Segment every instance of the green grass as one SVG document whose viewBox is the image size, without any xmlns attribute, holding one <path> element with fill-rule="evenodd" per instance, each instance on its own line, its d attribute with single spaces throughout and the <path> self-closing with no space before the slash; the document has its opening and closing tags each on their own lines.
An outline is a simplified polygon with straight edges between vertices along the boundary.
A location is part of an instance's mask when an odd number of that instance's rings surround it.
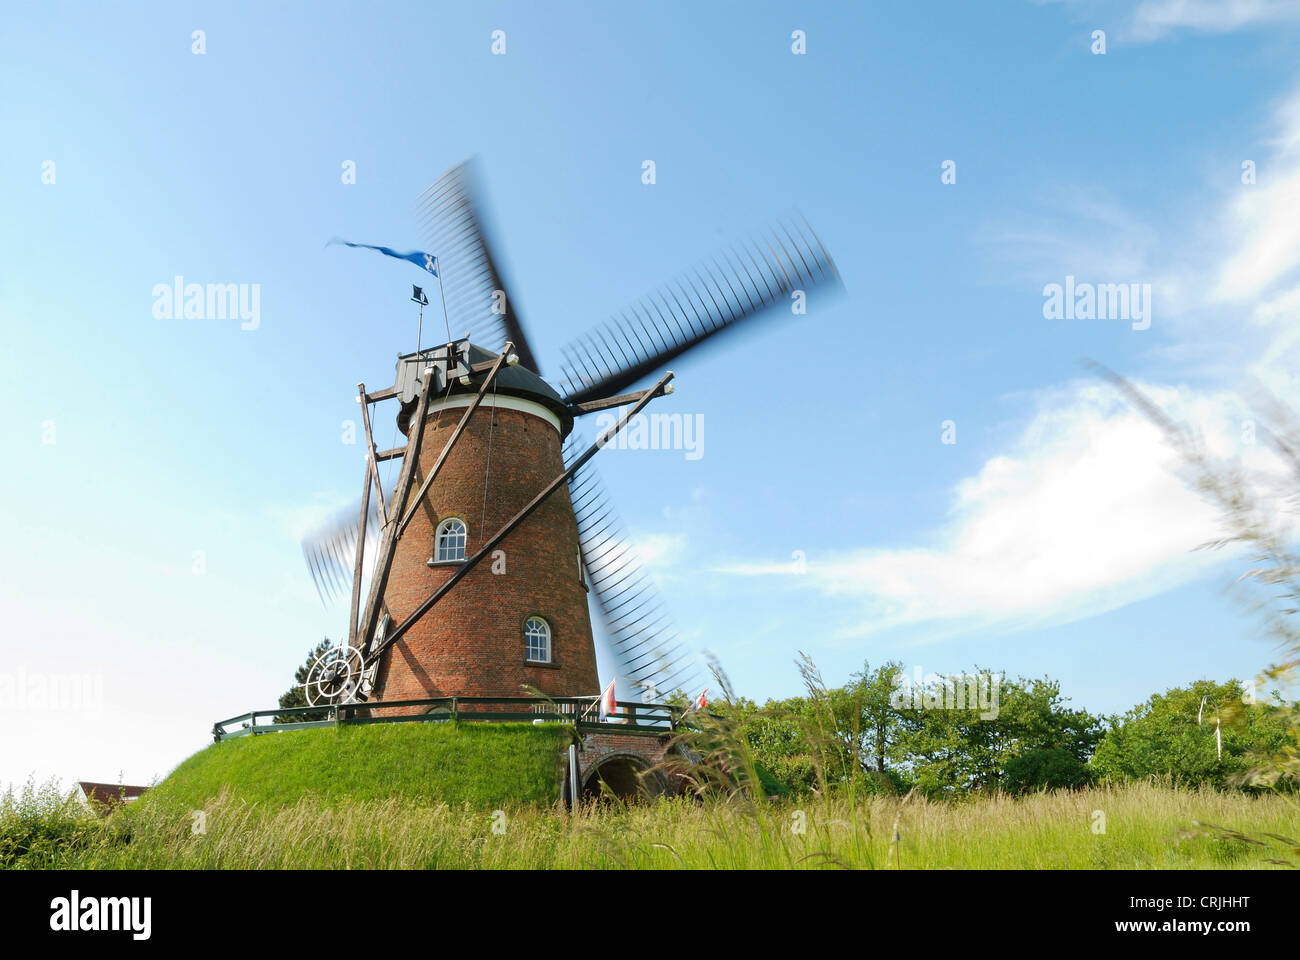
<svg viewBox="0 0 1300 960">
<path fill-rule="evenodd" d="M 286 732 L 217 743 L 187 760 L 143 799 L 102 819 L 68 803 L 52 786 L 0 798 L 0 867 L 268 869 L 272 868 L 547 869 L 586 868 L 801 869 L 835 867 L 889 869 L 1137 869 L 1272 868 L 1299 861 L 1300 811 L 1295 796 L 1178 788 L 1167 783 L 1139 782 L 1074 791 L 936 801 L 892 795 L 708 799 L 676 798 L 629 805 L 602 803 L 570 815 L 556 802 L 563 749 L 571 735 L 568 728 L 548 724 L 386 724 Z"/>
<path fill-rule="evenodd" d="M 628 806 L 598 806 L 570 816 L 554 805 L 506 805 L 502 817 L 488 804 L 427 803 L 389 798 L 330 802 L 314 797 L 291 803 L 246 803 L 227 792 L 203 804 L 205 833 L 194 834 L 192 811 L 172 803 L 135 804 L 102 823 L 93 839 L 65 849 L 55 865 L 76 868 L 402 868 L 423 869 L 498 868 L 727 868 L 1031 869 L 1272 868 L 1269 857 L 1300 863 L 1300 856 L 1274 840 L 1261 846 L 1196 829 L 1195 821 L 1236 828 L 1253 835 L 1297 836 L 1297 810 L 1289 799 L 1138 783 L 1119 787 L 949 803 L 894 797 L 708 802 L 678 799 Z M 1097 810 L 1105 812 L 1106 833 L 1092 832 Z"/>
<path fill-rule="evenodd" d="M 305 730 L 244 737 L 215 743 L 186 760 L 144 798 L 151 804 L 198 809 L 225 791 L 231 801 L 270 807 L 296 803 L 301 798 L 327 806 L 346 800 L 350 804 L 396 797 L 415 803 L 497 807 L 508 802 L 548 804 L 558 798 L 562 753 L 571 736 L 566 727 L 517 723 L 457 724 L 446 722 L 386 724 Z"/>
</svg>

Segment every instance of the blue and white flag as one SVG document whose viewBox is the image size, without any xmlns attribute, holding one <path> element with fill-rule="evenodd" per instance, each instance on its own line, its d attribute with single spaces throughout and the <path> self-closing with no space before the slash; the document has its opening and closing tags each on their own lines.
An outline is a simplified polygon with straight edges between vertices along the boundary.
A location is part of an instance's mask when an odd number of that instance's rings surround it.
<svg viewBox="0 0 1300 960">
<path fill-rule="evenodd" d="M 438 261 L 435 256 L 420 251 L 398 252 L 389 247 L 350 242 L 345 240 L 333 239 L 330 244 L 340 243 L 349 247 L 371 249 L 391 257 L 408 261 L 414 264 L 437 278 Z"/>
</svg>

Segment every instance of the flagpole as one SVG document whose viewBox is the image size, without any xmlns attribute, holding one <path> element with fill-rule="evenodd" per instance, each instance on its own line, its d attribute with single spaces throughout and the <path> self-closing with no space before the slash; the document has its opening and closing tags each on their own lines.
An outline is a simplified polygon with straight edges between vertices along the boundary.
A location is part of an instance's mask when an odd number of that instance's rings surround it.
<svg viewBox="0 0 1300 960">
<path fill-rule="evenodd" d="M 444 314 L 444 319 L 448 345 L 452 342 L 450 333 L 449 320 L 446 309 L 445 300 L 445 293 L 441 276 L 442 270 L 440 258 L 435 255 L 434 260 L 436 268 L 436 276 L 439 281 L 440 297 Z"/>
</svg>

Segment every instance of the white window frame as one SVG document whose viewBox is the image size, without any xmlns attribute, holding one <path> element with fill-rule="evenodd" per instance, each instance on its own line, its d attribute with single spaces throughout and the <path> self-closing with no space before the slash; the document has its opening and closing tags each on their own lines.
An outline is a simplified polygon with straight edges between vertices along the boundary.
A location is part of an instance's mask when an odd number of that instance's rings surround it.
<svg viewBox="0 0 1300 960">
<path fill-rule="evenodd" d="M 540 616 L 533 615 L 526 619 L 524 632 L 526 649 L 526 661 L 533 663 L 552 663 L 552 630 L 548 621 Z M 544 656 L 540 657 L 534 656 L 535 648 L 535 643 L 544 644 Z M 534 630 L 534 623 L 540 624 L 542 629 L 538 631 Z"/>
<path fill-rule="evenodd" d="M 466 550 L 468 539 L 468 526 L 464 520 L 458 517 L 448 517 L 441 520 L 436 529 L 433 558 L 435 562 L 463 562 L 466 558 Z M 456 535 L 449 534 L 449 529 L 452 524 L 460 524 L 460 531 L 459 556 L 444 556 L 444 540 Z"/>
</svg>

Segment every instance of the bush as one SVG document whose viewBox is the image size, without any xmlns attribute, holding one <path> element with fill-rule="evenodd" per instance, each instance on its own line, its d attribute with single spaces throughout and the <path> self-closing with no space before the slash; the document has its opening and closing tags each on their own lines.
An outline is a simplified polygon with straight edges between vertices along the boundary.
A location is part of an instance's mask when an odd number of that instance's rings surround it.
<svg viewBox="0 0 1300 960">
<path fill-rule="evenodd" d="M 767 765 L 761 763 L 757 764 L 764 791 L 770 795 L 802 795 L 808 793 L 818 785 L 818 776 L 814 758 L 806 755 L 772 757 Z M 763 777 L 764 772 L 770 776 L 771 781 Z"/>
<path fill-rule="evenodd" d="M 1018 793 L 1047 789 L 1079 788 L 1087 785 L 1090 779 L 1089 771 L 1085 764 L 1065 748 L 1048 748 L 1028 751 L 1007 761 L 1003 774 L 1002 785 L 1007 792 Z"/>
<path fill-rule="evenodd" d="M 30 778 L 17 795 L 11 787 L 0 799 L 0 869 L 44 869 L 58 866 L 62 857 L 87 843 L 99 828 L 98 818 L 92 811 L 78 803 L 70 793 L 63 793 L 54 779 L 38 786 Z"/>
</svg>

